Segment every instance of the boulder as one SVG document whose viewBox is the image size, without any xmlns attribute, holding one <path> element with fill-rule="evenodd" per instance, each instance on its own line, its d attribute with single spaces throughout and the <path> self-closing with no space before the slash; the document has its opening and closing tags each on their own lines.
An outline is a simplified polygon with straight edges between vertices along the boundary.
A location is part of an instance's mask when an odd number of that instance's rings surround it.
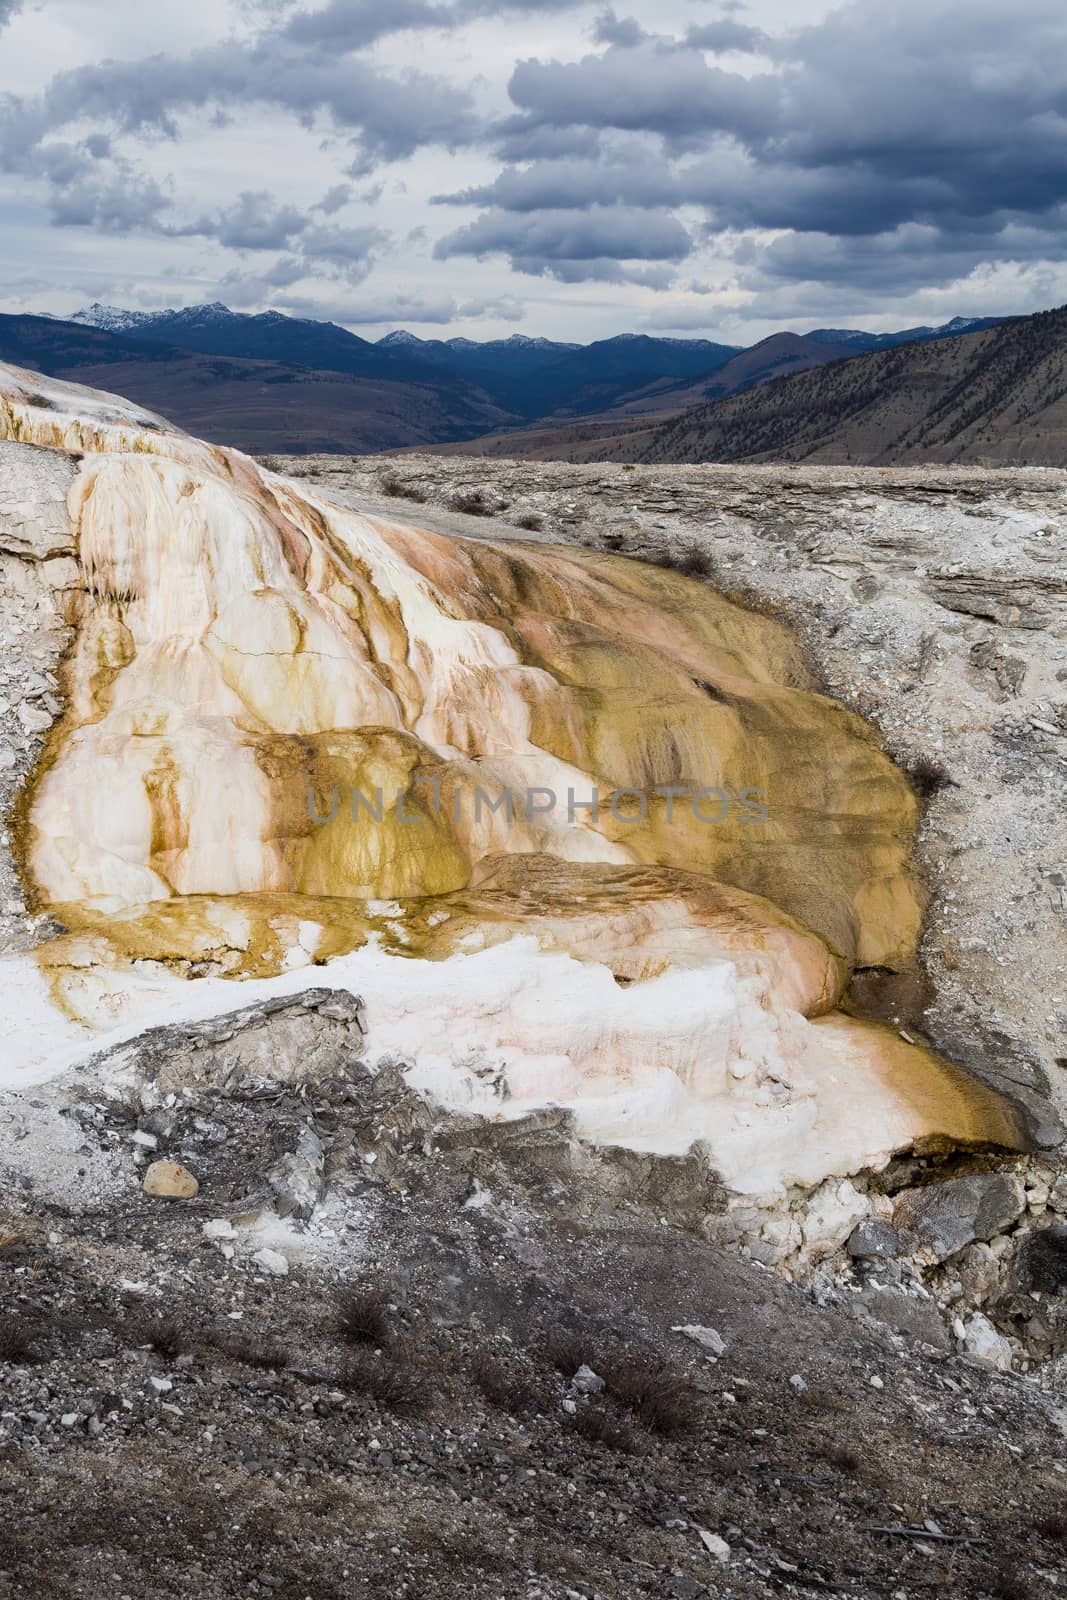
<svg viewBox="0 0 1067 1600">
<path fill-rule="evenodd" d="M 143 1190 L 146 1195 L 153 1197 L 187 1200 L 195 1198 L 200 1190 L 198 1180 L 185 1166 L 168 1160 L 159 1160 L 149 1166 L 143 1179 Z"/>
<path fill-rule="evenodd" d="M 1022 1281 L 1028 1289 L 1055 1294 L 1067 1290 L 1067 1225 L 1060 1223 L 1037 1230 L 1025 1240 L 1019 1255 L 1019 1268 Z"/>
<path fill-rule="evenodd" d="M 1012 1350 L 1009 1341 L 998 1333 L 991 1322 L 981 1313 L 975 1313 L 962 1324 L 963 1331 L 960 1337 L 961 1352 L 976 1361 L 1004 1372 L 1010 1371 L 1012 1366 Z"/>
<path fill-rule="evenodd" d="M 871 1285 L 862 1289 L 854 1298 L 851 1305 L 855 1315 L 868 1318 L 897 1332 L 918 1340 L 936 1349 L 947 1352 L 952 1348 L 945 1324 L 935 1302 L 931 1299 Z"/>
<path fill-rule="evenodd" d="M 888 1260 L 905 1253 L 906 1242 L 892 1225 L 883 1218 L 873 1217 L 864 1220 L 854 1229 L 847 1242 L 848 1254 L 855 1259 Z"/>
<path fill-rule="evenodd" d="M 977 1173 L 904 1191 L 898 1196 L 892 1224 L 905 1237 L 909 1250 L 924 1246 L 931 1250 L 939 1261 L 943 1261 L 976 1241 L 987 1241 L 1020 1217 L 1026 1207 L 1025 1190 L 1020 1179 L 1008 1173 Z"/>
</svg>

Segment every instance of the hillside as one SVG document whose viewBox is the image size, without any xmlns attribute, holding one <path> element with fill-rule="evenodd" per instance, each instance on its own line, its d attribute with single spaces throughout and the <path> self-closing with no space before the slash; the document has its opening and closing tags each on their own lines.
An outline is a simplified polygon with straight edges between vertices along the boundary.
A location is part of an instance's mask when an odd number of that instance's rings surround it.
<svg viewBox="0 0 1067 1600">
<path fill-rule="evenodd" d="M 935 343 L 919 343 L 867 354 L 761 387 L 690 412 L 637 439 L 592 443 L 588 459 L 630 459 L 647 463 L 699 461 L 743 462 L 782 461 L 869 465 L 933 463 L 1060 465 L 1067 463 L 1067 307 Z"/>
<path fill-rule="evenodd" d="M 40 317 L 0 316 L 0 358 L 49 375 L 120 394 L 153 411 L 166 414 L 182 427 L 212 441 L 252 451 L 272 450 L 361 452 L 436 443 L 478 434 L 514 420 L 477 387 L 420 369 L 420 382 L 404 371 L 391 378 L 317 369 L 273 359 L 247 359 L 194 351 L 115 332 Z"/>
<path fill-rule="evenodd" d="M 957 344 L 996 333 L 996 328 L 961 335 L 965 319 L 879 336 L 846 329 L 777 333 L 747 349 L 706 340 L 623 334 L 580 346 L 521 335 L 495 340 L 426 340 L 400 329 L 373 343 L 336 324 L 269 313 L 242 314 L 217 303 L 178 310 L 136 312 L 95 304 L 65 320 L 42 316 L 0 316 L 0 358 L 57 377 L 121 393 L 208 439 L 260 453 L 355 453 L 434 448 L 519 458 L 634 460 L 703 459 L 704 438 L 692 435 L 691 418 L 704 430 L 708 404 L 774 384 L 774 400 L 741 404 L 738 412 L 715 412 L 733 432 L 710 447 L 724 459 L 750 459 L 747 441 L 754 417 L 766 420 L 771 456 L 779 453 L 775 428 L 781 380 L 819 367 L 835 371 L 874 341 L 889 344 L 876 354 L 892 375 L 904 340 L 922 372 L 954 369 Z M 808 412 L 839 408 L 835 377 L 798 402 Z M 877 448 L 887 423 L 875 415 L 868 429 Z M 808 433 L 819 425 L 805 416 Z"/>
</svg>

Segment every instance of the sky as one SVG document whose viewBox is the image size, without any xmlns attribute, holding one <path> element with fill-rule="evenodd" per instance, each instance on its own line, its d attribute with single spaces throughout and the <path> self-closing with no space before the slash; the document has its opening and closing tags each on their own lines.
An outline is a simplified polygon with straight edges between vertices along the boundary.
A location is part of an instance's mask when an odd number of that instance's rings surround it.
<svg viewBox="0 0 1067 1600">
<path fill-rule="evenodd" d="M 751 343 L 781 328 L 856 327 L 878 331 L 969 316 L 1026 312 L 1067 302 L 1067 6 L 1056 0 L 858 0 L 834 7 L 816 0 L 622 0 L 616 8 L 567 0 L 50 0 L 0 0 L 0 310 L 68 314 L 94 300 L 142 310 L 220 301 L 235 309 L 332 319 L 371 339 L 400 326 L 424 337 L 534 335 L 582 342 L 631 331 Z"/>
</svg>

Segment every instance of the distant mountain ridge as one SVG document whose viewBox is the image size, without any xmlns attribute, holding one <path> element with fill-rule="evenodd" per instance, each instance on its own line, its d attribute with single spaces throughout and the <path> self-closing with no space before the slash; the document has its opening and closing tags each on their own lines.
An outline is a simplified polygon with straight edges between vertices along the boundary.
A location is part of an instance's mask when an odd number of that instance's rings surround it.
<svg viewBox="0 0 1067 1600">
<path fill-rule="evenodd" d="M 1067 306 L 1027 317 L 1001 321 L 941 341 L 920 341 L 864 353 L 704 404 L 666 421 L 625 429 L 604 422 L 477 441 L 461 448 L 488 454 L 579 461 L 622 461 L 635 464 L 796 462 L 833 465 L 886 465 L 941 464 L 1067 466 Z"/>
<path fill-rule="evenodd" d="M 506 439 L 532 426 L 581 428 L 596 419 L 600 434 L 641 418 L 662 419 L 758 387 L 770 380 L 839 361 L 876 342 L 932 341 L 955 338 L 970 319 L 883 336 L 828 328 L 808 335 L 780 332 L 748 349 L 704 339 L 626 333 L 584 345 L 520 334 L 493 340 L 427 339 L 399 328 L 372 342 L 337 324 L 276 312 L 236 313 L 220 302 L 152 312 L 95 303 L 66 318 L 0 315 L 0 359 L 85 383 L 114 389 L 207 437 L 255 451 L 362 451 L 455 444 L 497 434 Z"/>
</svg>

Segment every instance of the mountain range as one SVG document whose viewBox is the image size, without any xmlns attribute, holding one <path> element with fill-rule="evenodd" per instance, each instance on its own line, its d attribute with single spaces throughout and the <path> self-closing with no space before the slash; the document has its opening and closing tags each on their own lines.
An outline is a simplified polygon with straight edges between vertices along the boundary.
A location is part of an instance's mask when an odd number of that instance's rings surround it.
<svg viewBox="0 0 1067 1600">
<path fill-rule="evenodd" d="M 995 324 L 937 342 L 916 342 L 870 352 L 793 376 L 780 378 L 688 410 L 667 420 L 655 419 L 622 427 L 614 419 L 487 438 L 462 448 L 489 455 L 642 464 L 692 462 L 794 462 L 866 465 L 955 464 L 1067 466 L 1067 307 Z"/>
<path fill-rule="evenodd" d="M 0 358 L 76 382 L 119 392 L 203 436 L 254 452 L 365 452 L 463 442 L 542 425 L 554 429 L 595 417 L 597 427 L 615 433 L 639 418 L 665 419 L 778 379 L 842 361 L 864 351 L 956 339 L 964 329 L 994 325 L 998 319 L 955 319 L 948 324 L 879 335 L 846 329 L 821 329 L 803 336 L 783 331 L 747 349 L 702 338 L 679 339 L 629 333 L 583 345 L 520 335 L 490 341 L 424 339 L 399 329 L 372 343 L 334 323 L 289 317 L 277 312 L 243 315 L 219 303 L 152 313 L 94 304 L 67 319 L 27 315 L 0 316 Z"/>
</svg>

